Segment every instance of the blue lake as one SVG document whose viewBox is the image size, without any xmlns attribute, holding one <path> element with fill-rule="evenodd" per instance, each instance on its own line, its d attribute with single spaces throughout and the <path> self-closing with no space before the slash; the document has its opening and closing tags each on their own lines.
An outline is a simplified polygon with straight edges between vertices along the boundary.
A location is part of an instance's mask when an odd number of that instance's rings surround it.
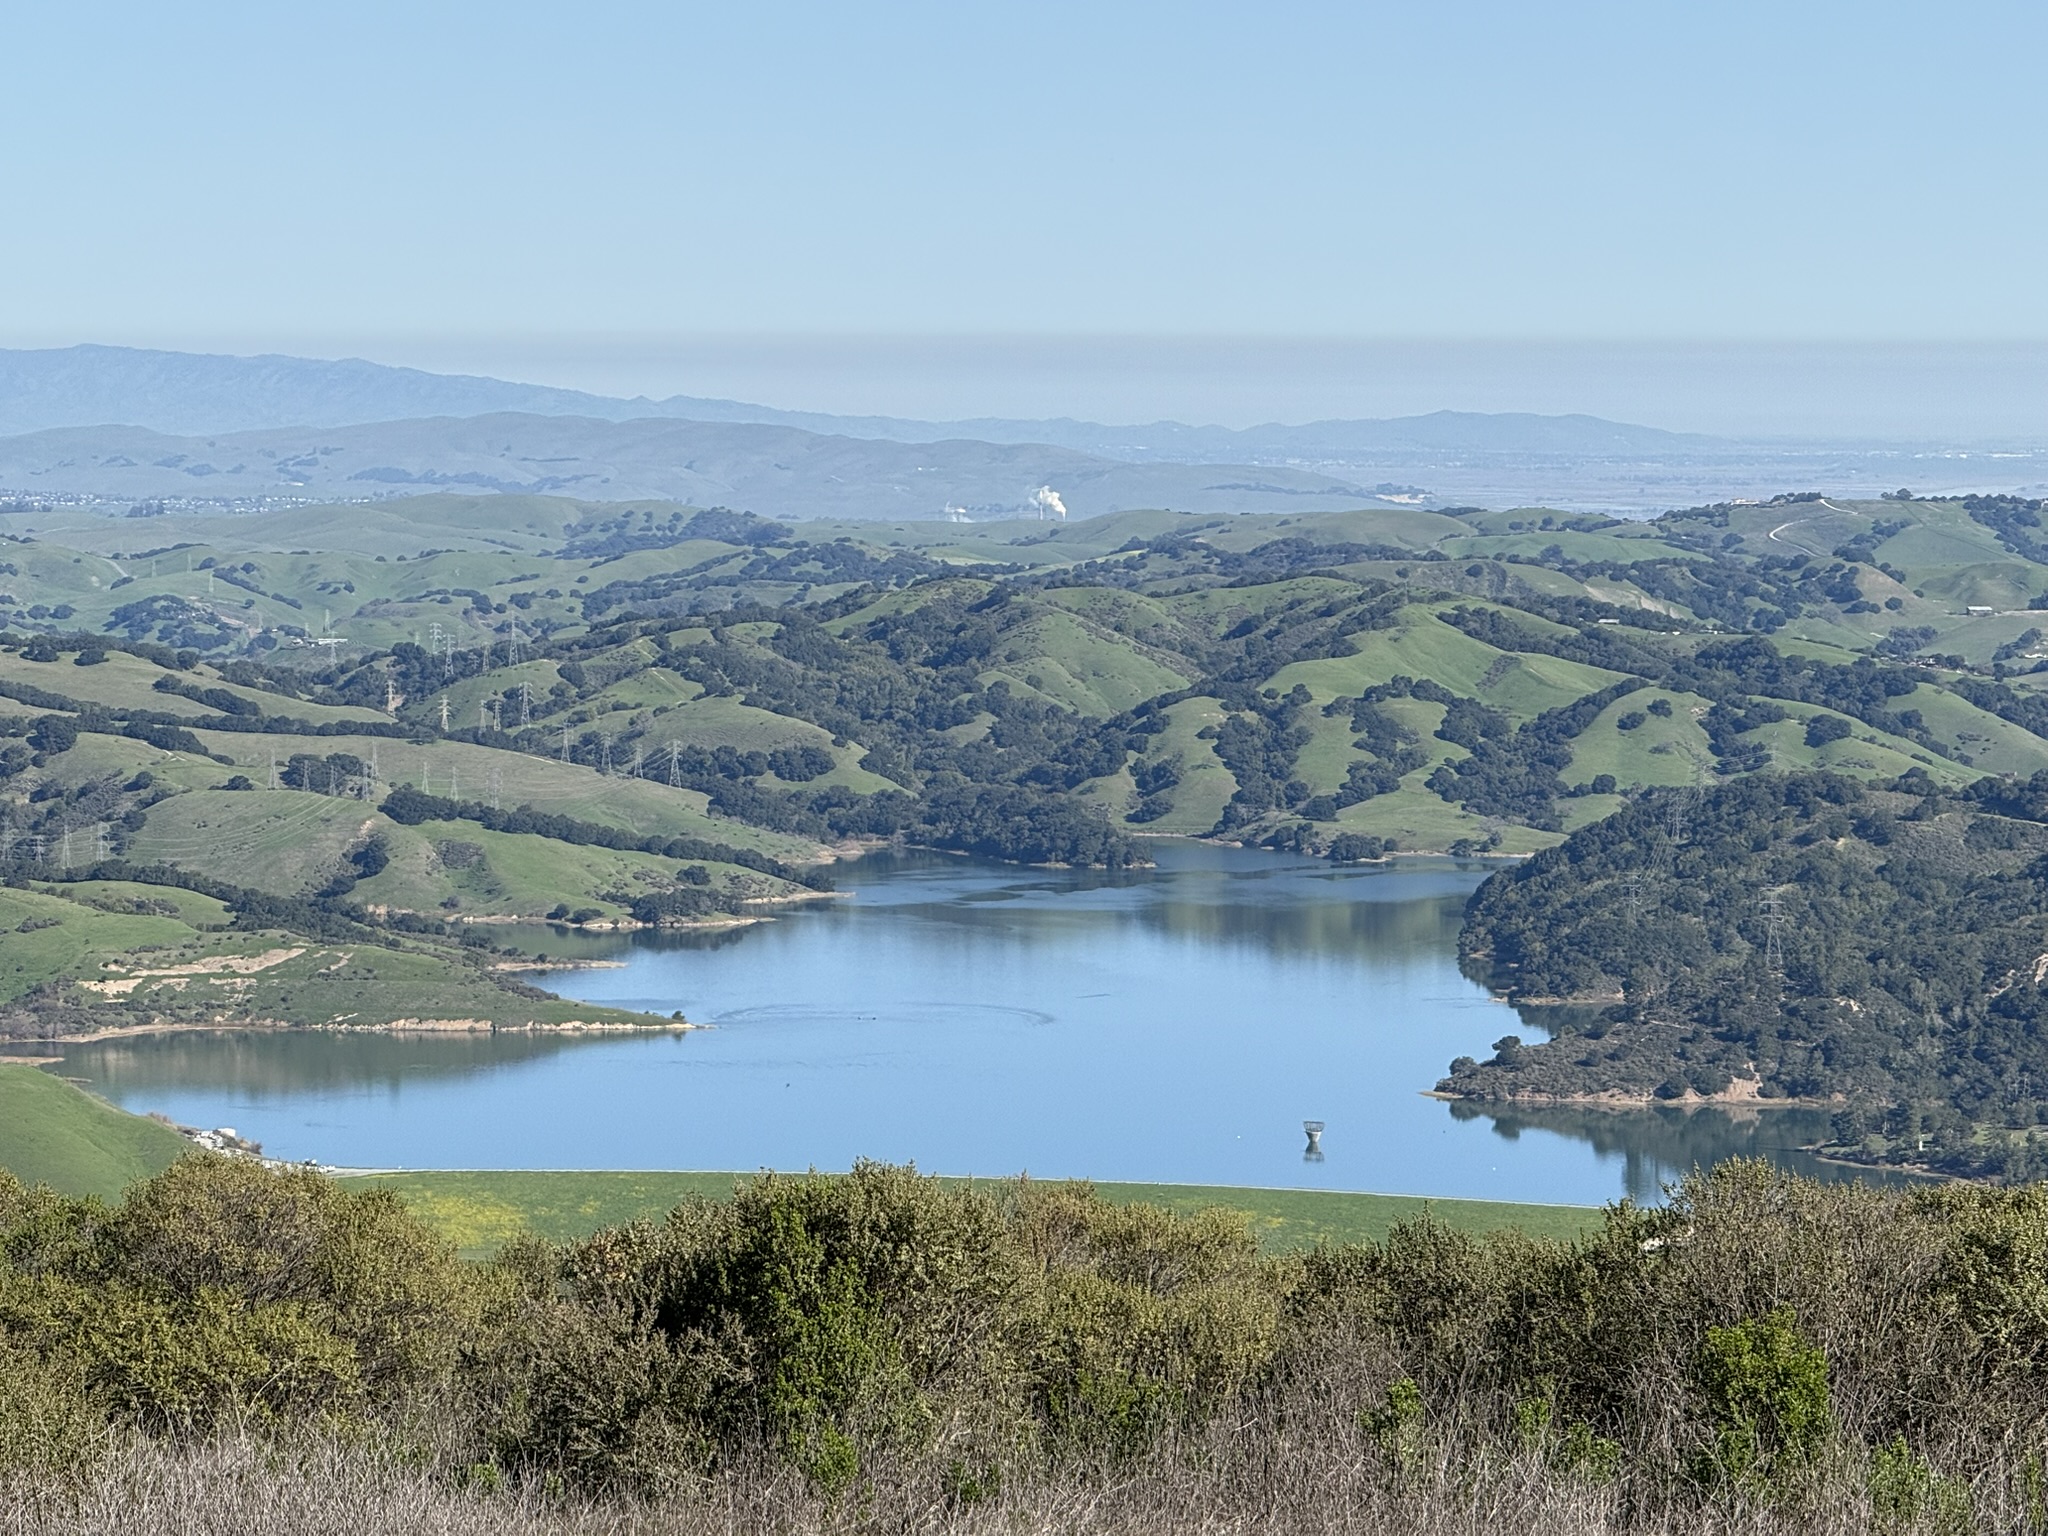
<svg viewBox="0 0 2048 1536">
<path fill-rule="evenodd" d="M 914 1163 L 931 1172 L 1341 1189 L 1575 1203 L 1648 1198 L 1692 1164 L 1748 1152 L 1819 1172 L 1798 1149 L 1825 1129 L 1813 1111 L 1478 1112 L 1423 1096 L 1455 1055 L 1485 1055 L 1501 1034 L 1541 1035 L 1459 970 L 1454 949 L 1464 900 L 1487 870 L 1447 861 L 1349 869 L 1273 853 L 1162 841 L 1156 869 L 1116 874 L 1026 869 L 921 853 L 876 856 L 841 868 L 844 895 L 738 930 L 601 937 L 537 928 L 516 941 L 556 955 L 622 960 L 617 968 L 551 971 L 539 982 L 570 997 L 686 1016 L 711 1028 L 657 1036 L 391 1036 L 269 1032 L 151 1036 L 72 1047 L 59 1069 L 125 1106 L 204 1126 L 232 1125 L 277 1156 L 363 1167 L 842 1169 L 861 1156 Z M 1321 1162 L 1304 1160 L 1303 1119 L 1326 1121 Z"/>
</svg>

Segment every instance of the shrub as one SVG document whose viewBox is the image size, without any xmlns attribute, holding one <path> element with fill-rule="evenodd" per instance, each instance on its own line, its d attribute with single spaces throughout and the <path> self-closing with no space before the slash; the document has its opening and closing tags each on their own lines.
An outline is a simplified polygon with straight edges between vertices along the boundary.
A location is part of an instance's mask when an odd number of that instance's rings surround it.
<svg viewBox="0 0 2048 1536">
<path fill-rule="evenodd" d="M 1932 1531 L 1938 1536 L 1964 1536 L 1976 1530 L 1967 1483 L 1940 1475 L 1926 1461 L 1913 1453 L 1902 1436 L 1896 1436 L 1889 1445 L 1879 1448 L 1870 1459 L 1868 1490 L 1874 1526 L 1881 1532 Z M 2028 1522 L 2038 1529 L 2038 1517 Z"/>
<path fill-rule="evenodd" d="M 473 1326 L 473 1284 L 452 1253 L 386 1191 L 354 1194 L 310 1171 L 275 1171 L 252 1160 L 195 1157 L 136 1187 L 117 1213 L 47 1195 L 0 1188 L 0 1332 L 25 1340 L 46 1360 L 74 1359 L 94 1394 L 140 1424 L 193 1427 L 252 1412 L 271 1417 L 354 1412 L 416 1392 L 453 1368 L 459 1339 Z"/>
<path fill-rule="evenodd" d="M 1831 1419 L 1825 1353 L 1799 1336 L 1791 1308 L 1781 1306 L 1764 1317 L 1747 1319 L 1731 1327 L 1708 1329 L 1695 1363 L 1695 1384 L 1704 1404 L 1713 1436 L 1710 1471 L 1737 1482 L 1809 1459 L 1828 1435 Z"/>
<path fill-rule="evenodd" d="M 88 1390 L 83 1369 L 76 1357 L 62 1352 L 46 1356 L 0 1333 L 0 1479 L 9 1474 L 74 1472 L 109 1444 L 105 1408 Z"/>
<path fill-rule="evenodd" d="M 664 1226 L 619 1229 L 565 1251 L 558 1273 L 574 1308 L 541 1328 L 530 1378 L 519 1390 L 536 1406 L 508 1438 L 509 1449 L 526 1460 L 574 1465 L 586 1478 L 653 1487 L 732 1448 L 764 1442 L 805 1470 L 822 1488 L 836 1489 L 855 1474 L 865 1448 L 924 1444 L 944 1404 L 980 1401 L 983 1413 L 1001 1413 L 1002 1308 L 1018 1280 L 993 1197 L 948 1189 L 905 1170 L 864 1164 L 843 1179 L 764 1177 L 725 1202 L 694 1201 L 678 1208 Z"/>
<path fill-rule="evenodd" d="M 1276 1342 L 1282 1291 L 1237 1216 L 1215 1210 L 1188 1221 L 1149 1205 L 1105 1205 L 1083 1185 L 1027 1189 L 1018 1209 L 1019 1236 L 1035 1279 L 1022 1323 L 1032 1404 L 1053 1447 L 1066 1455 L 1131 1454 L 1147 1447 L 1160 1432 L 1196 1419 L 1242 1387 L 1270 1359 Z"/>
</svg>

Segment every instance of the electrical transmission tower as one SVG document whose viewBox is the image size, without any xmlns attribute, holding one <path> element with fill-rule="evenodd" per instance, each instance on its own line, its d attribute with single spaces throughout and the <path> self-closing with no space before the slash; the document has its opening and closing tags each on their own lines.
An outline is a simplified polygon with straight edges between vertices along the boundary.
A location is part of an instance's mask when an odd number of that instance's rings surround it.
<svg viewBox="0 0 2048 1536">
<path fill-rule="evenodd" d="M 460 797 L 459 780 L 459 770 L 456 766 L 451 764 L 450 775 L 450 786 L 448 798 L 452 801 L 459 801 Z"/>
<path fill-rule="evenodd" d="M 68 873 L 73 863 L 72 844 L 72 830 L 68 822 L 63 824 L 61 839 L 61 850 L 59 860 L 60 866 Z"/>
<path fill-rule="evenodd" d="M 570 739 L 571 729 L 570 725 L 566 720 L 562 727 L 562 733 L 560 751 L 560 759 L 565 765 L 571 761 L 571 743 Z"/>
<path fill-rule="evenodd" d="M 487 776 L 487 790 L 491 806 L 495 810 L 501 808 L 503 777 L 502 768 L 494 765 L 489 770 Z"/>
<path fill-rule="evenodd" d="M 1696 785 L 1687 785 L 1666 791 L 1661 817 L 1666 840 L 1656 853 L 1655 863 L 1658 868 L 1676 874 L 1678 849 L 1687 841 L 1691 816 L 1700 793 Z"/>
<path fill-rule="evenodd" d="M 449 730 L 450 718 L 450 704 L 445 692 L 439 699 L 439 714 L 441 731 L 445 734 Z"/>
<path fill-rule="evenodd" d="M 1759 901 L 1759 907 L 1763 914 L 1766 928 L 1765 961 L 1767 969 L 1774 975 L 1782 977 L 1784 966 L 1782 932 L 1786 919 L 1779 892 L 1774 889 L 1765 893 Z"/>
<path fill-rule="evenodd" d="M 629 775 L 637 779 L 643 776 L 644 759 L 642 745 L 636 742 L 630 762 Z"/>
<path fill-rule="evenodd" d="M 525 728 L 531 725 L 531 710 L 532 690 L 530 681 L 522 680 L 520 684 L 520 726 Z"/>
<path fill-rule="evenodd" d="M 1665 829 L 1669 842 L 1675 846 L 1684 843 L 1688 832 L 1690 807 L 1687 797 L 1683 791 L 1675 791 L 1669 796 L 1665 809 Z"/>
<path fill-rule="evenodd" d="M 1618 883 L 1623 909 L 1629 922 L 1634 923 L 1640 920 L 1647 899 L 1649 883 L 1648 878 L 1640 873 L 1623 877 Z"/>
<path fill-rule="evenodd" d="M 666 744 L 669 759 L 668 780 L 671 787 L 681 787 L 680 763 L 680 755 L 681 747 L 679 742 L 672 740 Z"/>
<path fill-rule="evenodd" d="M 612 738 L 608 733 L 600 733 L 600 758 L 599 771 L 603 774 L 610 775 L 613 770 L 611 754 Z"/>
<path fill-rule="evenodd" d="M 96 862 L 106 862 L 110 857 L 110 830 L 107 822 L 101 821 L 95 825 L 95 854 Z"/>
<path fill-rule="evenodd" d="M 386 677 L 386 711 L 394 717 L 403 701 L 403 695 L 398 691 L 394 677 L 387 672 Z"/>
<path fill-rule="evenodd" d="M 274 749 L 270 754 L 268 787 L 273 790 L 280 788 L 279 769 Z"/>
</svg>

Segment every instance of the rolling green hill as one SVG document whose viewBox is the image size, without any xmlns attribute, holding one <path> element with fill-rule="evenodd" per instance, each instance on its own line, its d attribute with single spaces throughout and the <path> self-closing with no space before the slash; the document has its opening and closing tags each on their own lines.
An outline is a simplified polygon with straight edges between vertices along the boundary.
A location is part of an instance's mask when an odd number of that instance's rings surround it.
<svg viewBox="0 0 2048 1536">
<path fill-rule="evenodd" d="M 476 547 L 492 499 L 434 496 L 384 506 L 340 548 L 296 550 L 273 528 L 234 545 L 216 518 L 200 540 L 152 555 L 28 553 L 75 587 L 107 561 L 144 580 L 274 587 L 323 619 L 259 651 L 237 609 L 151 619 L 156 642 L 188 640 L 215 663 L 143 643 L 80 667 L 81 651 L 0 646 L 0 694 L 110 717 L 116 736 L 88 731 L 36 767 L 66 787 L 142 771 L 183 793 L 220 785 L 208 757 L 264 787 L 293 755 L 359 757 L 376 783 L 409 783 L 446 799 L 535 808 L 648 836 L 694 837 L 805 860 L 823 843 L 894 834 L 1025 857 L 1105 856 L 1060 807 L 1107 819 L 1109 832 L 1194 832 L 1319 848 L 1346 831 L 1422 848 L 1543 847 L 1618 793 L 1819 765 L 1879 780 L 1917 768 L 1949 783 L 2048 765 L 2033 668 L 2048 656 L 2026 612 L 1960 612 L 1955 582 L 1997 569 L 2011 594 L 2048 588 L 2023 503 L 1836 503 L 1805 496 L 1630 522 L 1525 510 L 1451 515 L 1398 508 L 1271 518 L 1124 513 L 1075 524 L 784 526 L 726 513 L 511 499 L 509 544 Z M 290 866 L 270 884 L 300 890 L 349 848 L 346 813 L 329 810 L 306 837 L 241 832 L 239 821 L 314 817 L 267 801 L 240 810 L 164 806 L 129 841 L 146 855 L 220 867 L 240 851 Z M 196 753 L 137 738 L 150 718 L 187 728 Z M 308 643 L 335 614 L 350 643 L 331 655 Z M 562 868 L 562 899 L 591 900 L 589 872 Z M 472 541 L 400 548 L 399 530 Z"/>
<path fill-rule="evenodd" d="M 15 1008 L 77 1023 L 107 961 L 151 943 L 231 949 L 250 933 L 311 956 L 342 942 L 378 956 L 348 995 L 284 965 L 243 987 L 233 1006 L 302 1021 L 403 1016 L 402 987 L 492 1021 L 547 1009 L 471 963 L 490 946 L 471 921 L 712 922 L 822 893 L 832 857 L 894 839 L 1025 862 L 1119 866 L 1143 859 L 1145 835 L 1190 834 L 1356 859 L 1398 851 L 1538 853 L 1664 792 L 1709 792 L 1756 776 L 1826 770 L 1894 794 L 1903 783 L 1946 792 L 2048 769 L 2048 605 L 2043 505 L 2008 498 L 1850 503 L 1802 494 L 1633 522 L 1528 509 L 1216 517 L 1143 510 L 1070 523 L 787 525 L 724 510 L 440 495 L 382 504 L 321 537 L 317 518 L 163 519 L 120 530 L 71 512 L 51 522 L 72 543 L 15 539 L 0 548 L 0 863 L 10 894 L 70 904 L 11 944 Z M 140 988 L 121 1008 L 200 1011 L 210 983 Z M 180 894 L 87 911 L 67 892 L 138 881 Z M 177 903 L 217 901 L 207 921 Z"/>
<path fill-rule="evenodd" d="M 126 1113 L 35 1067 L 0 1062 L 0 1166 L 27 1184 L 45 1184 L 67 1195 L 96 1195 L 112 1202 L 131 1184 L 162 1171 L 192 1148 L 190 1142 L 164 1124 Z"/>
</svg>

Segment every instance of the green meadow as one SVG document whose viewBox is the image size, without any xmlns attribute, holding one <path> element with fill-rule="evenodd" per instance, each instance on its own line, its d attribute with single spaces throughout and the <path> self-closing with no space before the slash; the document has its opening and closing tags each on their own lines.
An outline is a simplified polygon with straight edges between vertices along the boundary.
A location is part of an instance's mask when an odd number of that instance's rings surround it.
<svg viewBox="0 0 2048 1536">
<path fill-rule="evenodd" d="M 468 1256 L 488 1254 L 510 1239 L 530 1235 L 561 1242 L 577 1239 L 608 1225 L 659 1220 L 671 1207 L 691 1197 L 724 1198 L 752 1175 L 722 1172 L 480 1171 L 419 1171 L 352 1176 L 350 1185 L 388 1187 Z M 1587 1233 L 1603 1219 L 1597 1208 L 1436 1199 L 1376 1194 L 1106 1182 L 1091 1186 L 1104 1198 L 1115 1202 L 1153 1204 L 1185 1214 L 1214 1207 L 1241 1212 L 1268 1252 L 1381 1240 L 1395 1224 L 1428 1216 L 1454 1229 L 1473 1234 L 1513 1228 L 1535 1237 L 1569 1240 Z M 1002 1181 L 950 1179 L 991 1188 Z"/>
</svg>

